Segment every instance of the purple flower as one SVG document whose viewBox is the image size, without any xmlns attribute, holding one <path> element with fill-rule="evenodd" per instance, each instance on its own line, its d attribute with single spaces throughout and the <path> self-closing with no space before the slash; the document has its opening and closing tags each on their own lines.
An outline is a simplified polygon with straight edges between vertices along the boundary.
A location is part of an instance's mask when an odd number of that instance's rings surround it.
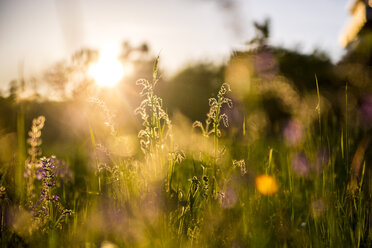
<svg viewBox="0 0 372 248">
<path fill-rule="evenodd" d="M 59 179 L 60 178 L 61 183 L 68 181 L 70 181 L 72 177 L 72 173 L 69 167 L 68 163 L 62 160 L 58 160 L 57 162 L 56 175 Z"/>
<path fill-rule="evenodd" d="M 292 169 L 295 173 L 296 174 L 300 176 L 305 176 L 309 174 L 310 172 L 310 167 L 309 162 L 305 154 L 301 153 L 296 153 L 292 158 L 291 167 Z"/>
<path fill-rule="evenodd" d="M 30 176 L 29 172 L 26 168 L 26 171 L 24 173 L 24 178 L 26 178 Z"/>
<path fill-rule="evenodd" d="M 238 199 L 238 195 L 235 190 L 231 187 L 228 187 L 224 193 L 221 192 L 220 195 L 220 203 L 223 208 L 232 208 L 237 203 Z"/>
<path fill-rule="evenodd" d="M 41 223 L 43 223 L 41 227 L 43 231 L 49 231 L 50 222 L 53 222 L 53 225 L 62 228 L 61 224 L 63 217 L 67 216 L 72 214 L 72 211 L 64 208 L 61 203 L 57 202 L 60 200 L 60 196 L 55 195 L 56 187 L 56 179 L 58 175 L 57 169 L 59 166 L 58 160 L 53 156 L 49 158 L 41 158 L 40 161 L 41 161 L 40 166 L 36 173 L 38 177 L 42 180 L 42 186 L 39 200 L 31 206 L 35 218 L 41 219 Z M 50 219 L 49 213 L 51 209 L 56 209 L 59 214 L 60 218 L 57 218 L 57 221 L 53 219 Z M 53 211 L 53 217 L 54 215 L 54 210 Z"/>
<path fill-rule="evenodd" d="M 41 180 L 43 177 L 43 173 L 39 171 L 37 171 L 36 174 L 36 178 L 37 180 Z"/>
<path fill-rule="evenodd" d="M 273 54 L 267 51 L 266 52 L 262 52 L 256 55 L 254 63 L 255 69 L 258 75 L 259 76 L 264 79 L 271 79 L 276 75 L 277 75 L 279 70 L 277 61 Z"/>
<path fill-rule="evenodd" d="M 302 126 L 299 121 L 293 120 L 289 120 L 286 124 L 283 130 L 283 135 L 286 140 L 290 146 L 294 146 L 298 144 L 302 141 L 303 135 L 303 131 Z"/>
</svg>

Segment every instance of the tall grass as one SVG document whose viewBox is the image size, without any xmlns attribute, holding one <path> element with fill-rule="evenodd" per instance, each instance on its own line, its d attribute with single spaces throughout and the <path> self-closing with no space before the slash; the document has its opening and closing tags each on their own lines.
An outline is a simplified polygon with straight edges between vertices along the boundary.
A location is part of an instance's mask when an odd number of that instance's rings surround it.
<svg viewBox="0 0 372 248">
<path fill-rule="evenodd" d="M 156 59 L 152 82 L 142 79 L 136 83 L 143 88 L 140 94 L 142 102 L 135 112 L 141 119 L 142 127 L 138 133 L 139 149 L 114 127 L 115 118 L 101 100 L 94 100 L 107 117 L 106 124 L 109 135 L 103 139 L 92 126 L 88 125 L 91 156 L 67 162 L 54 157 L 44 158 L 40 149 L 42 128 L 48 124 L 44 117 L 34 119 L 29 136 L 29 157 L 25 158 L 25 135 L 22 114 L 18 116 L 18 143 L 17 160 L 2 166 L 0 183 L 1 221 L 1 247 L 13 246 L 50 247 L 274 247 L 372 247 L 372 241 L 372 187 L 369 162 L 366 158 L 370 141 L 369 133 L 359 129 L 351 129 L 347 106 L 345 120 L 335 120 L 334 116 L 321 111 L 322 104 L 319 83 L 316 77 L 317 105 L 305 111 L 315 111 L 317 118 L 311 122 L 300 119 L 304 113 L 289 121 L 279 136 L 262 135 L 254 139 L 249 136 L 254 113 L 244 111 L 242 121 L 237 125 L 238 133 L 233 137 L 229 132 L 228 111 L 234 111 L 230 86 L 224 83 L 215 96 L 209 99 L 209 109 L 205 123 L 196 120 L 192 126 L 181 116 L 172 121 L 161 98 L 154 93 L 159 77 Z M 130 156 L 123 156 L 110 150 L 109 140 L 124 149 L 136 149 Z M 347 89 L 344 100 L 347 105 Z"/>
</svg>

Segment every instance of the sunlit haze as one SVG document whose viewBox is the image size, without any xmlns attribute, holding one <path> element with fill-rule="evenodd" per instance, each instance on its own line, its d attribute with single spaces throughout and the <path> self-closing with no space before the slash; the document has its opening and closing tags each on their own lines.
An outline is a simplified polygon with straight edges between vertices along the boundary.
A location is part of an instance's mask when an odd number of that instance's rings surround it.
<svg viewBox="0 0 372 248">
<path fill-rule="evenodd" d="M 262 21 L 266 16 L 271 18 L 272 28 L 270 42 L 288 47 L 302 47 L 306 53 L 317 47 L 326 50 L 335 62 L 341 57 L 342 49 L 338 42 L 338 36 L 348 17 L 345 7 L 347 0 L 322 0 L 310 1 L 238 0 L 225 1 L 201 0 L 174 0 L 152 1 L 145 0 L 131 1 L 84 1 L 56 1 L 36 0 L 32 1 L 18 0 L 1 0 L 0 5 L 0 66 L 1 70 L 0 81 L 1 88 L 7 87 L 10 81 L 19 77 L 20 68 L 26 77 L 32 77 L 51 64 L 66 58 L 79 49 L 84 47 L 98 49 L 112 45 L 118 47 L 125 40 L 135 44 L 147 42 L 155 54 L 161 53 L 161 65 L 170 73 L 174 73 L 188 62 L 197 60 L 226 61 L 233 49 L 241 47 L 254 35 L 252 20 Z"/>
<path fill-rule="evenodd" d="M 113 86 L 117 84 L 124 75 L 124 69 L 122 64 L 117 59 L 118 55 L 115 51 L 103 50 L 99 56 L 99 60 L 91 65 L 88 72 L 90 76 L 94 79 L 97 84 L 101 86 Z"/>
</svg>

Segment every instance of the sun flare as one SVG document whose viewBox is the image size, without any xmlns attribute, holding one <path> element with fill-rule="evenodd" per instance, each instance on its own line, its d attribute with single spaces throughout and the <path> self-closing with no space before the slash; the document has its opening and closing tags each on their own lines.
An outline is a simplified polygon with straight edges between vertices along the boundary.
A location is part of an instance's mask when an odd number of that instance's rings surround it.
<svg viewBox="0 0 372 248">
<path fill-rule="evenodd" d="M 123 78 L 124 74 L 124 70 L 123 66 L 119 61 L 116 54 L 113 52 L 106 52 L 101 53 L 98 61 L 90 66 L 88 73 L 95 81 L 98 85 L 103 86 L 113 87 Z"/>
</svg>

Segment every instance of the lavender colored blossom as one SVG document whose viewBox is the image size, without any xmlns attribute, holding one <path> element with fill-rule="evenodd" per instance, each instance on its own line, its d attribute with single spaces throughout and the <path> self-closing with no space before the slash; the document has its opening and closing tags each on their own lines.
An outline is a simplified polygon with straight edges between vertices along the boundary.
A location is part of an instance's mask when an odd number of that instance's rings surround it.
<svg viewBox="0 0 372 248">
<path fill-rule="evenodd" d="M 265 51 L 267 52 L 262 52 L 257 55 L 254 62 L 255 69 L 258 75 L 263 79 L 271 79 L 275 76 L 277 75 L 279 70 L 277 61 L 273 54 L 271 52 Z"/>
<path fill-rule="evenodd" d="M 237 203 L 238 199 L 238 195 L 235 190 L 231 187 L 228 187 L 225 192 L 221 192 L 220 195 L 220 203 L 223 208 L 232 208 Z"/>
<path fill-rule="evenodd" d="M 49 158 L 40 158 L 40 166 L 37 171 L 38 175 L 41 177 L 42 185 L 40 196 L 36 203 L 32 205 L 30 210 L 34 218 L 35 224 L 37 224 L 42 232 L 48 232 L 51 226 L 58 228 L 62 228 L 62 224 L 66 216 L 74 214 L 71 210 L 65 209 L 60 202 L 60 196 L 56 195 L 55 192 L 57 187 L 56 183 L 56 179 L 59 177 L 58 169 L 60 162 L 53 156 Z M 56 214 L 60 216 L 55 219 L 53 216 L 56 216 Z M 53 212 L 53 215 L 49 214 Z"/>
<path fill-rule="evenodd" d="M 298 144 L 302 141 L 303 135 L 303 131 L 302 126 L 299 122 L 294 120 L 291 120 L 287 122 L 283 130 L 283 135 L 286 140 L 290 146 L 294 146 Z"/>
<path fill-rule="evenodd" d="M 52 201 L 58 197 L 59 200 L 59 196 L 54 196 L 52 191 L 56 184 L 56 179 L 55 181 L 56 173 L 56 158 L 53 156 L 49 158 L 45 158 L 45 157 L 41 159 L 41 167 L 39 171 L 42 181 L 42 189 L 39 202 L 40 201 L 41 202 L 45 200 L 50 201 Z"/>
<path fill-rule="evenodd" d="M 308 160 L 304 153 L 298 153 L 293 156 L 291 164 L 291 167 L 295 174 L 299 175 L 300 176 L 305 176 L 309 174 L 310 172 L 310 165 Z"/>
<path fill-rule="evenodd" d="M 62 160 L 57 160 L 56 163 L 57 167 L 56 168 L 56 176 L 58 177 L 59 181 L 61 184 L 66 183 L 66 182 L 71 181 L 72 177 L 72 172 L 67 162 L 66 162 Z"/>
</svg>

